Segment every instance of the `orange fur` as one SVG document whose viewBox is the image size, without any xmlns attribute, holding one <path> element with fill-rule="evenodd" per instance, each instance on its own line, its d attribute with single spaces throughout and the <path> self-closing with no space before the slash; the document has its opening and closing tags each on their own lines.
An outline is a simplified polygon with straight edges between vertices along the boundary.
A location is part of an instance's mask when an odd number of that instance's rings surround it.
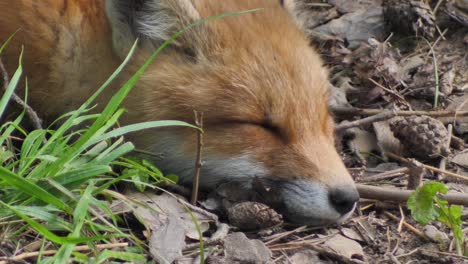
<svg viewBox="0 0 468 264">
<path fill-rule="evenodd" d="M 193 109 L 205 114 L 205 157 L 223 160 L 227 164 L 238 156 L 246 157 L 265 171 L 264 177 L 277 177 L 287 180 L 300 179 L 317 183 L 326 188 L 343 187 L 355 192 L 353 183 L 334 148 L 333 135 L 333 123 L 327 109 L 327 72 L 319 58 L 286 10 L 275 1 L 265 0 L 183 0 L 191 3 L 200 17 L 256 8 L 264 8 L 258 12 L 214 20 L 190 30 L 159 56 L 140 80 L 124 103 L 128 111 L 122 122 L 129 123 L 162 119 L 193 120 Z M 103 1 L 73 0 L 4 0 L 0 4 L 0 42 L 19 29 L 4 58 L 11 73 L 15 69 L 20 46 L 25 45 L 24 64 L 29 80 L 31 105 L 50 120 L 77 107 L 105 80 L 121 61 L 118 48 L 113 52 L 111 25 L 106 18 Z M 182 128 L 145 131 L 128 136 L 139 147 L 154 151 L 164 151 L 168 144 L 182 154 L 173 155 L 174 160 L 184 155 L 184 162 L 192 164 L 196 146 L 193 131 Z M 142 45 L 131 64 L 100 102 L 101 107 L 117 87 L 131 75 L 153 51 Z M 187 17 L 190 12 L 177 4 L 180 0 L 166 3 L 179 18 L 180 27 L 192 22 Z"/>
</svg>

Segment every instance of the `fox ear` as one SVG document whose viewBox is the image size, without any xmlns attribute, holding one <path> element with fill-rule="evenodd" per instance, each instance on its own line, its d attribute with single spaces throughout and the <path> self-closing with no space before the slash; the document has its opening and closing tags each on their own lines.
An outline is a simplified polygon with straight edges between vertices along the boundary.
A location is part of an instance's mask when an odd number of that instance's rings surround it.
<svg viewBox="0 0 468 264">
<path fill-rule="evenodd" d="M 191 0 L 106 0 L 106 12 L 112 29 L 113 43 L 114 49 L 119 56 L 125 57 L 131 47 L 136 39 L 140 38 L 140 45 L 145 49 L 149 49 L 154 50 L 171 37 L 175 33 L 192 23 L 200 19 L 200 15 L 193 5 Z M 184 49 L 190 49 L 190 47 L 184 47 L 184 42 L 193 46 L 193 36 L 192 42 L 188 41 L 189 36 L 182 36 L 171 44 Z"/>
</svg>

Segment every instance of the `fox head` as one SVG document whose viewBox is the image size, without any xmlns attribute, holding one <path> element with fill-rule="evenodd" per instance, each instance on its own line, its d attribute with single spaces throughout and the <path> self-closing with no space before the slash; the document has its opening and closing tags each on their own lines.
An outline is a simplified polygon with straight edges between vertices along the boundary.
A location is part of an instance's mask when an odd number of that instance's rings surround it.
<svg viewBox="0 0 468 264">
<path fill-rule="evenodd" d="M 161 119 L 172 119 L 193 122 L 193 110 L 204 113 L 204 132 L 203 164 L 200 182 L 202 187 L 212 189 L 222 183 L 232 181 L 241 182 L 245 188 L 252 188 L 252 183 L 256 178 L 279 193 L 281 204 L 274 206 L 293 222 L 304 224 L 320 225 L 339 222 L 351 214 L 359 197 L 353 182 L 334 147 L 334 123 L 328 111 L 327 73 L 318 54 L 313 50 L 291 14 L 296 7 L 294 1 L 252 0 L 140 0 L 136 1 L 120 0 L 106 0 L 106 10 L 112 28 L 114 49 L 117 55 L 124 57 L 136 38 L 140 39 L 138 53 L 131 63 L 137 67 L 160 45 L 179 30 L 201 19 L 216 15 L 248 10 L 259 9 L 248 13 L 210 20 L 187 31 L 160 54 L 139 81 L 125 103 L 128 110 L 126 122 L 134 122 Z M 183 183 L 190 183 L 193 173 L 197 146 L 195 131 L 185 128 L 145 131 L 129 137 L 137 146 L 153 152 L 164 152 L 165 158 L 159 166 L 165 171 L 178 174 Z"/>
</svg>

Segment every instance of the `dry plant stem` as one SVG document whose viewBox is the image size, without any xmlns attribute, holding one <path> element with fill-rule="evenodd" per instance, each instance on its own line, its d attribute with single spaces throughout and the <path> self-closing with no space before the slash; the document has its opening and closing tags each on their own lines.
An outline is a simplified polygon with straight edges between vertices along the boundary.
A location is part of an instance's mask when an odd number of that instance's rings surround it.
<svg viewBox="0 0 468 264">
<path fill-rule="evenodd" d="M 440 6 L 445 0 L 438 0 L 437 4 L 436 5 L 433 10 L 433 14 L 435 17 Z"/>
<path fill-rule="evenodd" d="M 449 124 L 447 130 L 448 130 L 448 134 L 449 136 L 447 141 L 446 144 L 448 150 L 451 144 L 452 135 L 453 125 L 451 124 Z M 443 157 L 440 162 L 439 165 L 439 169 L 444 170 L 446 169 L 447 157 Z M 440 180 L 444 180 L 445 178 L 443 174 L 438 173 L 437 178 Z"/>
<path fill-rule="evenodd" d="M 348 257 L 344 256 L 322 247 L 311 243 L 305 243 L 302 245 L 290 247 L 276 248 L 271 248 L 270 250 L 274 252 L 281 251 L 285 251 L 298 250 L 304 248 L 309 248 L 317 252 L 322 255 L 326 256 L 335 260 L 339 261 L 339 263 L 352 264 L 361 264 L 365 262 L 346 258 Z"/>
<path fill-rule="evenodd" d="M 426 240 L 430 240 L 423 232 L 411 225 L 406 222 L 403 222 L 403 226 L 404 226 L 409 230 L 422 238 Z M 383 211 L 384 214 L 390 218 L 396 221 L 400 221 L 400 218 L 399 218 L 391 213 L 387 211 Z"/>
<path fill-rule="evenodd" d="M 198 197 L 199 181 L 201 168 L 202 166 L 202 159 L 203 137 L 203 113 L 199 113 L 195 111 L 195 124 L 201 129 L 197 131 L 197 153 L 195 166 L 195 170 L 193 180 L 193 186 L 192 190 L 191 203 L 192 205 L 196 205 Z"/>
<path fill-rule="evenodd" d="M 411 251 L 410 252 L 395 256 L 396 258 L 407 257 L 412 255 L 416 253 L 421 249 L 419 248 L 417 248 Z"/>
<path fill-rule="evenodd" d="M 47 256 L 56 254 L 59 251 L 55 250 L 46 250 L 44 251 L 40 251 L 23 253 L 19 255 L 12 257 L 0 257 L 0 264 L 4 264 L 13 262 L 20 261 L 30 258 L 37 257 L 40 255 Z M 96 249 L 100 250 L 105 249 L 120 248 L 124 248 L 129 246 L 129 243 L 116 243 L 112 244 L 100 244 L 95 246 Z M 85 251 L 89 251 L 91 250 L 89 246 L 85 245 L 81 246 L 76 246 L 73 251 L 77 251 L 81 252 Z"/>
<path fill-rule="evenodd" d="M 389 110 L 383 109 L 368 109 L 364 108 L 344 107 L 334 107 L 330 109 L 335 115 L 346 116 L 356 116 L 354 115 L 370 116 L 379 114 Z M 420 115 L 424 115 L 436 118 L 439 117 L 448 117 L 452 116 L 454 117 L 468 116 L 468 111 L 410 111 L 400 110 L 396 112 L 396 116 L 405 116 Z"/>
<path fill-rule="evenodd" d="M 409 170 L 410 168 L 409 175 L 407 185 L 407 189 L 414 190 L 422 184 L 424 174 L 426 173 L 426 169 L 424 168 L 423 164 L 418 161 L 414 159 L 408 159 L 409 163 L 408 164 Z"/>
<path fill-rule="evenodd" d="M 447 256 L 449 256 L 453 258 L 457 258 L 465 260 L 468 260 L 468 257 L 459 255 L 457 254 L 446 252 L 437 251 L 427 250 L 420 249 L 421 252 L 424 252 L 436 254 Z"/>
<path fill-rule="evenodd" d="M 350 122 L 348 122 L 341 124 L 336 127 L 336 131 L 338 132 L 342 131 L 346 129 L 360 126 L 376 122 L 387 120 L 392 118 L 396 116 L 396 111 L 394 110 L 388 110 L 378 114 L 361 119 Z"/>
<path fill-rule="evenodd" d="M 265 246 L 266 244 L 267 246 L 272 243 L 283 238 L 292 234 L 302 232 L 306 230 L 307 228 L 307 226 L 302 226 L 290 231 L 285 232 L 278 234 L 274 234 L 276 235 L 271 236 L 269 240 L 265 242 Z"/>
<path fill-rule="evenodd" d="M 320 246 L 310 244 L 306 246 L 308 247 L 322 255 L 332 258 L 338 261 L 340 262 L 338 263 L 353 264 L 359 264 L 366 263 L 361 261 L 360 261 L 347 258 L 347 257 L 334 252 L 331 250 L 329 250 Z"/>
<path fill-rule="evenodd" d="M 26 111 L 26 113 L 30 119 L 34 128 L 37 129 L 42 129 L 42 121 L 34 110 L 24 101 L 15 93 L 12 93 L 12 98 L 14 102 L 22 107 L 24 107 Z M 2 72 L 3 80 L 3 90 L 6 91 L 7 87 L 9 84 L 9 79 L 8 74 L 2 60 L 0 59 L 0 71 Z"/>
<path fill-rule="evenodd" d="M 399 176 L 405 174 L 409 172 L 409 168 L 403 167 L 404 168 L 400 168 L 393 170 L 387 171 L 370 176 L 366 177 L 361 180 L 361 182 L 371 182 L 383 180 Z"/>
<path fill-rule="evenodd" d="M 311 245 L 316 245 L 321 242 L 311 241 L 293 241 L 293 242 L 277 244 L 269 246 L 269 249 L 280 249 L 294 247 L 305 247 Z"/>
<path fill-rule="evenodd" d="M 406 202 L 410 195 L 411 195 L 412 191 L 408 190 L 393 189 L 366 185 L 356 184 L 359 193 L 361 198 L 364 198 L 383 201 Z M 468 206 L 468 194 L 462 193 L 449 193 L 440 196 L 442 199 L 447 200 L 449 204 L 456 204 L 466 206 Z"/>
<path fill-rule="evenodd" d="M 445 170 L 442 170 L 438 168 L 429 165 L 423 164 L 422 164 L 424 168 L 425 168 L 434 172 L 441 173 L 445 174 L 447 176 L 447 180 L 451 180 L 456 179 L 465 183 L 468 183 L 468 177 Z M 387 151 L 386 155 L 391 158 L 405 163 L 409 163 L 409 160 L 405 158 L 399 156 L 395 154 L 388 152 Z M 452 178 L 454 179 L 449 179 Z"/>
<path fill-rule="evenodd" d="M 401 217 L 398 227 L 398 233 L 401 233 L 403 226 L 405 222 L 405 215 L 403 210 L 401 204 L 399 204 L 399 209 Z"/>
<path fill-rule="evenodd" d="M 404 102 L 406 101 L 404 97 L 398 93 L 392 90 L 387 88 L 381 84 L 371 78 L 368 78 L 368 80 L 372 82 L 375 85 L 393 95 Z"/>
</svg>

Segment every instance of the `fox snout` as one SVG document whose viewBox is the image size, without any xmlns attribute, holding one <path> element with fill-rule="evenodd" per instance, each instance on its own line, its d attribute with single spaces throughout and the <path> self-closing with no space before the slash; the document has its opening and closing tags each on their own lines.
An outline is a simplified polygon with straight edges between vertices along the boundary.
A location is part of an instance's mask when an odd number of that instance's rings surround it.
<svg viewBox="0 0 468 264">
<path fill-rule="evenodd" d="M 246 200 L 255 200 L 266 204 L 278 211 L 290 222 L 317 226 L 344 222 L 352 213 L 359 198 L 354 182 L 344 166 L 332 144 L 313 145 L 302 143 L 310 146 L 305 153 L 303 148 L 297 148 L 281 145 L 277 147 L 271 147 L 271 141 L 259 143 L 260 139 L 252 141 L 241 136 L 249 133 L 236 133 L 237 137 L 231 137 L 227 131 L 220 132 L 223 139 L 223 143 L 215 141 L 217 137 L 216 133 L 210 133 L 210 127 L 206 128 L 203 164 L 201 171 L 200 186 L 207 191 L 211 191 L 228 182 L 235 182 L 255 198 L 245 197 Z M 163 141 L 163 149 L 167 149 L 165 161 L 157 165 L 165 171 L 176 173 L 180 178 L 180 183 L 191 186 L 195 161 L 196 146 L 176 137 L 171 133 L 155 133 L 161 142 L 154 146 L 160 146 Z M 220 144 L 232 153 L 219 153 Z M 267 134 L 262 134 L 261 138 L 268 138 Z M 230 127 L 231 132 L 236 130 Z M 264 151 L 259 153 L 259 148 Z"/>
<path fill-rule="evenodd" d="M 292 223 L 319 226 L 335 223 L 340 223 L 346 220 L 353 212 L 359 199 L 359 195 L 356 189 L 353 185 L 339 185 L 332 187 L 328 187 L 313 181 L 301 180 L 286 181 L 284 180 L 273 180 L 269 179 L 265 185 L 274 197 L 269 195 L 265 195 L 265 191 L 256 191 L 262 193 L 260 201 L 265 203 L 271 206 L 281 213 Z"/>
<path fill-rule="evenodd" d="M 344 222 L 353 212 L 359 199 L 359 195 L 354 183 L 349 175 L 340 161 L 337 161 L 335 167 L 329 170 L 316 171 L 306 176 L 299 176 L 281 177 L 273 176 L 254 179 L 253 190 L 259 194 L 259 200 L 264 203 L 274 208 L 292 223 L 301 224 L 313 225 L 317 226 Z"/>
</svg>

